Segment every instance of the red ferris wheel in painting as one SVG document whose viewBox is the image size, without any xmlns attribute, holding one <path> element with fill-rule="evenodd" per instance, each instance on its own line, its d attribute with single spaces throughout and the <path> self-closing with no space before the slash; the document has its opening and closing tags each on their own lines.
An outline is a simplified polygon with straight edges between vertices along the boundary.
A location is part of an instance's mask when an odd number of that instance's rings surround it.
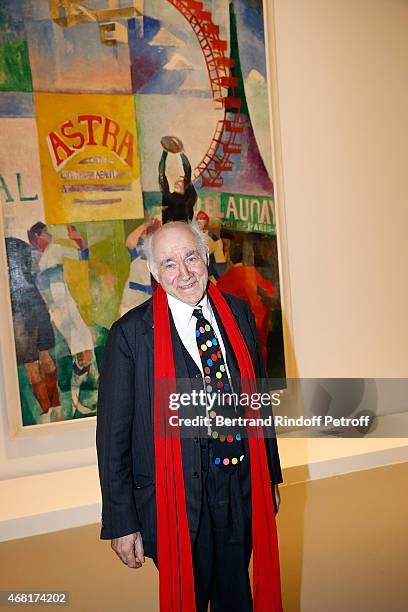
<svg viewBox="0 0 408 612">
<path fill-rule="evenodd" d="M 232 171 L 233 165 L 232 155 L 240 154 L 242 145 L 241 140 L 244 128 L 241 118 L 242 99 L 235 94 L 241 75 L 234 76 L 235 59 L 227 55 L 228 47 L 228 42 L 220 37 L 220 27 L 214 23 L 211 12 L 204 9 L 204 3 L 196 0 L 168 0 L 186 19 L 195 33 L 203 54 L 206 63 L 213 99 L 224 111 L 224 118 L 218 121 L 211 143 L 203 158 L 194 170 L 193 179 L 201 178 L 202 187 L 210 188 L 223 186 L 223 173 Z"/>
</svg>

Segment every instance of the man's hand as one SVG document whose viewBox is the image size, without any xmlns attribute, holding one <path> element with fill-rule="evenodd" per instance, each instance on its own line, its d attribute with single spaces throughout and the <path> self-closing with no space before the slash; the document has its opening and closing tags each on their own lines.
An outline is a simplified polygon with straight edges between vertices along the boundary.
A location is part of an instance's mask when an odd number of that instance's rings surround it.
<svg viewBox="0 0 408 612">
<path fill-rule="evenodd" d="M 279 509 L 281 498 L 280 499 L 279 485 L 275 484 L 273 489 L 275 498 L 276 506 L 276 513 L 275 513 L 276 515 Z"/>
<path fill-rule="evenodd" d="M 112 549 L 115 551 L 124 564 L 125 564 L 130 568 L 140 568 L 145 562 L 144 551 L 141 533 L 137 532 L 118 538 L 112 539 L 111 544 Z"/>
</svg>

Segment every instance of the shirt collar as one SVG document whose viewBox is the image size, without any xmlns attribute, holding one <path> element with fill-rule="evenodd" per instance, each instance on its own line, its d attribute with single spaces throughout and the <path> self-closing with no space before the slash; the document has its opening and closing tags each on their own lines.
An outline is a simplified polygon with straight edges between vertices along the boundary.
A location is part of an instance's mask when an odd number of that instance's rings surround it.
<svg viewBox="0 0 408 612">
<path fill-rule="evenodd" d="M 176 327 L 181 328 L 186 328 L 190 324 L 193 314 L 193 310 L 200 307 L 203 309 L 203 313 L 209 312 L 209 303 L 207 294 L 205 293 L 203 297 L 196 306 L 192 306 L 183 302 L 175 297 L 168 294 L 167 295 L 168 304 L 172 314 Z"/>
</svg>

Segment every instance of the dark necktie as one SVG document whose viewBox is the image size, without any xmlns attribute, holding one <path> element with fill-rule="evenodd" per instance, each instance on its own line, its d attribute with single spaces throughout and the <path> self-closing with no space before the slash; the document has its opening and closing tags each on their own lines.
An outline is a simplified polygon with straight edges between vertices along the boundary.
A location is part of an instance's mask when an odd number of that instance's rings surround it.
<svg viewBox="0 0 408 612">
<path fill-rule="evenodd" d="M 204 374 L 205 392 L 211 394 L 216 393 L 217 397 L 227 393 L 232 393 L 231 383 L 228 377 L 226 366 L 218 339 L 213 328 L 208 320 L 203 315 L 201 307 L 194 309 L 193 314 L 196 319 L 196 339 Z M 225 427 L 212 426 L 212 433 L 213 463 L 228 471 L 233 471 L 244 458 L 242 440 L 238 428 L 230 428 L 229 432 Z M 219 406 L 216 402 L 210 414 L 214 424 L 216 415 L 225 416 L 232 418 L 236 417 L 234 407 L 226 403 Z"/>
</svg>

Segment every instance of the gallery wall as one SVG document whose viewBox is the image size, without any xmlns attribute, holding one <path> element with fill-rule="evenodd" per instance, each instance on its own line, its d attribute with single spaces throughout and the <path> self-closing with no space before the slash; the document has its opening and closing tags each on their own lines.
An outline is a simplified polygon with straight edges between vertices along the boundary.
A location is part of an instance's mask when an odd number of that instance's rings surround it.
<svg viewBox="0 0 408 612">
<path fill-rule="evenodd" d="M 293 328 L 293 342 L 299 376 L 309 377 L 406 377 L 408 373 L 406 315 L 408 304 L 408 285 L 405 279 L 405 268 L 408 257 L 406 230 L 408 223 L 406 164 L 408 153 L 408 73 L 406 67 L 408 52 L 408 4 L 403 0 L 353 0 L 329 2 L 322 0 L 274 0 L 277 75 L 275 92 L 279 105 L 280 121 L 282 184 L 281 194 L 285 210 Z"/>
</svg>

